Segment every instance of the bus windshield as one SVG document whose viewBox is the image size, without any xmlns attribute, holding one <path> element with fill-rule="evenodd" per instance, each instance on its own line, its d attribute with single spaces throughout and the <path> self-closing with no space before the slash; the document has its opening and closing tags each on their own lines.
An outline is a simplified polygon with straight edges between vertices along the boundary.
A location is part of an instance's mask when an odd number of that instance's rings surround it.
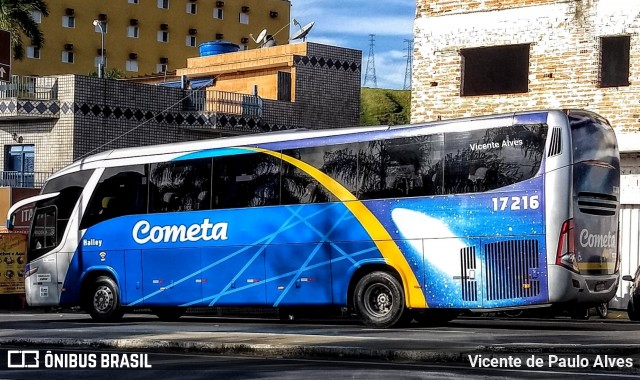
<svg viewBox="0 0 640 380">
<path fill-rule="evenodd" d="M 55 248 L 62 240 L 62 236 L 66 228 L 69 219 L 82 191 L 93 171 L 81 171 L 81 172 L 69 174 L 52 179 L 46 183 L 41 194 L 47 194 L 57 192 L 61 193 L 58 196 L 40 201 L 36 203 L 33 218 L 29 241 L 28 258 L 29 261 L 36 259 Z"/>
</svg>

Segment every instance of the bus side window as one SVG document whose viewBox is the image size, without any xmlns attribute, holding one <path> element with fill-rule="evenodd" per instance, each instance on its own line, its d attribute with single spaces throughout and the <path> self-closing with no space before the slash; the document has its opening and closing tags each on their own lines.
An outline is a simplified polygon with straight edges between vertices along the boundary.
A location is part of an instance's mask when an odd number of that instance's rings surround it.
<svg viewBox="0 0 640 380">
<path fill-rule="evenodd" d="M 211 188 L 211 168 L 212 160 L 208 158 L 177 161 L 150 164 L 150 181 L 151 189 L 149 197 L 149 213 L 187 211 L 210 209 L 210 199 L 208 195 Z"/>
<path fill-rule="evenodd" d="M 366 151 L 360 153 L 358 166 L 361 173 L 362 185 L 359 194 L 359 199 L 367 199 L 423 196 L 436 194 L 442 180 L 440 161 L 443 149 L 443 137 L 439 134 L 399 138 L 369 142 Z"/>
<path fill-rule="evenodd" d="M 215 158 L 213 164 L 214 170 L 212 184 L 215 193 L 213 209 L 251 207 L 275 205 L 280 204 L 280 159 L 266 154 L 256 153 L 222 157 Z"/>
<path fill-rule="evenodd" d="M 84 229 L 104 221 L 120 216 L 146 213 L 147 205 L 147 190 L 146 169 L 144 165 L 135 165 L 133 166 L 107 168 L 104 172 L 92 195 L 86 210 L 81 221 L 80 228 Z"/>
<path fill-rule="evenodd" d="M 283 160 L 281 171 L 281 197 L 280 204 L 284 205 L 307 204 L 316 203 L 333 202 L 337 200 L 335 196 L 319 182 L 304 171 L 289 163 Z M 287 151 L 283 151 L 283 155 L 287 155 L 296 159 L 300 159 L 300 155 L 298 150 L 291 150 Z"/>
<path fill-rule="evenodd" d="M 445 154 L 446 152 L 444 188 L 445 193 L 453 194 L 478 192 L 491 190 L 510 185 L 533 177 L 537 172 L 541 164 L 546 136 L 546 127 L 542 125 L 514 125 L 502 127 L 462 132 L 450 132 L 446 134 Z"/>
</svg>

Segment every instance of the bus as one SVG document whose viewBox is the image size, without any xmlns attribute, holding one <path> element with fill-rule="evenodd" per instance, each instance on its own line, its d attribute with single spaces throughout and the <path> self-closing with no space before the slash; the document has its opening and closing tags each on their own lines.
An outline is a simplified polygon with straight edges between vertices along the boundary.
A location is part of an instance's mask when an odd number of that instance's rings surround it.
<svg viewBox="0 0 640 380">
<path fill-rule="evenodd" d="M 81 306 L 96 320 L 115 321 L 134 308 L 150 310 L 162 319 L 178 319 L 187 308 L 240 306 L 285 308 L 337 307 L 350 309 L 367 325 L 383 329 L 413 319 L 429 322 L 454 319 L 462 310 L 499 310 L 560 305 L 582 310 L 609 301 L 616 291 L 619 276 L 618 233 L 620 166 L 615 132 L 605 118 L 583 110 L 541 110 L 399 126 L 382 126 L 321 130 L 299 130 L 111 150 L 81 159 L 50 176 L 39 195 L 18 203 L 9 210 L 8 227 L 17 208 L 33 203 L 33 214 L 24 279 L 29 306 Z"/>
</svg>

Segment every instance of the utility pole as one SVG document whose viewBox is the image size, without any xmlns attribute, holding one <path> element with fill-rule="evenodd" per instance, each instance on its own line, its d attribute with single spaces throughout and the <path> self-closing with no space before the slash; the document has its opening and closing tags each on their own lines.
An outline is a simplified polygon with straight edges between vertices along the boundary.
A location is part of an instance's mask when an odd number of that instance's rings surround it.
<svg viewBox="0 0 640 380">
<path fill-rule="evenodd" d="M 412 74 L 413 52 L 413 39 L 405 39 L 404 42 L 407 43 L 406 58 L 407 58 L 405 72 L 404 84 L 403 89 L 406 90 L 411 90 L 412 86 Z"/>
<path fill-rule="evenodd" d="M 370 43 L 369 54 L 367 62 L 364 81 L 362 86 L 366 86 L 368 84 L 369 80 L 373 81 L 373 88 L 377 88 L 377 81 L 375 69 L 375 59 L 374 54 L 375 38 L 375 34 L 370 34 Z"/>
</svg>

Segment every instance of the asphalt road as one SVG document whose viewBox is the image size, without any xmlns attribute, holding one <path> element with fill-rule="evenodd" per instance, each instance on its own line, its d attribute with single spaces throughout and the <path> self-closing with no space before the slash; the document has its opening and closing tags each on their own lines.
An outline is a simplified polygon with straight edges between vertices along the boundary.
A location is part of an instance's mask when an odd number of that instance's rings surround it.
<svg viewBox="0 0 640 380">
<path fill-rule="evenodd" d="M 222 379 L 229 380 L 262 379 L 294 380 L 305 379 L 356 379 L 377 380 L 400 379 L 484 379 L 489 378 L 512 379 L 562 379 L 571 378 L 594 379 L 635 379 L 637 375 L 620 371 L 611 371 L 605 370 L 584 372 L 572 369 L 498 368 L 473 368 L 459 364 L 384 363 L 364 361 L 289 359 L 222 356 L 199 354 L 148 354 L 146 368 L 128 369 L 102 368 L 98 359 L 96 368 L 44 368 L 44 362 L 40 359 L 40 368 L 6 369 L 0 375 L 4 379 L 26 379 L 39 378 L 67 380 L 71 378 L 90 378 L 94 380 L 131 379 L 156 379 L 171 380 L 196 379 Z M 58 357 L 76 355 L 88 355 L 84 351 L 69 349 L 55 349 L 50 352 Z M 103 355 L 111 356 L 114 351 L 94 350 L 90 352 L 98 358 Z"/>
<path fill-rule="evenodd" d="M 197 368 L 193 375 L 204 373 L 213 378 L 385 378 L 447 378 L 495 376 L 506 378 L 559 378 L 571 373 L 579 373 L 588 377 L 640 375 L 640 324 L 622 320 L 592 318 L 586 322 L 566 319 L 527 319 L 461 318 L 441 327 L 423 327 L 414 325 L 404 328 L 382 330 L 372 329 L 350 320 L 289 321 L 186 316 L 176 322 L 162 322 L 150 315 L 128 315 L 119 323 L 96 323 L 83 313 L 0 313 L 0 378 L 38 378 L 30 371 L 7 367 L 7 356 L 4 352 L 13 346 L 25 350 L 38 350 L 43 358 L 47 349 L 57 354 L 61 350 L 78 350 L 83 353 L 112 348 L 116 353 L 137 352 L 151 355 L 152 369 L 126 369 L 126 373 L 150 374 L 165 367 L 177 371 L 166 373 L 169 378 L 185 375 L 179 369 Z M 82 378 L 96 369 L 72 369 Z M 52 372 L 57 376 L 66 368 L 59 368 Z M 100 369 L 100 374 L 109 373 L 110 369 Z M 307 363 L 301 359 L 322 359 Z"/>
</svg>

